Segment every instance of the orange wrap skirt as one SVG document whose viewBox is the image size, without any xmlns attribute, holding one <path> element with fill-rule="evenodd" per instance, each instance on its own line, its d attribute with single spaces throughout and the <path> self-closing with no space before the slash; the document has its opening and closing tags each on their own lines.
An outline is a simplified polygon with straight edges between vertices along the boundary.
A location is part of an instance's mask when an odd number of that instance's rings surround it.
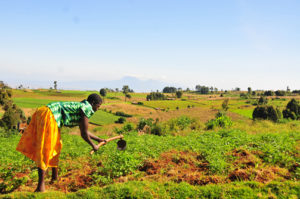
<svg viewBox="0 0 300 199">
<path fill-rule="evenodd" d="M 31 121 L 29 125 L 24 132 L 18 144 L 16 149 L 35 162 L 40 169 L 45 170 L 49 167 L 58 167 L 58 159 L 61 151 L 62 145 L 60 134 L 60 130 L 51 111 L 48 107 L 44 106 L 37 109 L 37 110 L 33 115 Z"/>
</svg>

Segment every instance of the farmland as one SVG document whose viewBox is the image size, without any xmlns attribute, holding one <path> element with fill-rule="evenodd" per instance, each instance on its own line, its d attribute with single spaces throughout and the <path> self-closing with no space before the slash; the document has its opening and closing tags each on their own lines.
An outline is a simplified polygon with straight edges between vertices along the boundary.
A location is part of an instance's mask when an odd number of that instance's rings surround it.
<svg viewBox="0 0 300 199">
<path fill-rule="evenodd" d="M 21 135 L 16 132 L 0 129 L 0 142 L 2 146 L 0 150 L 0 198 L 153 198 L 300 198 L 300 151 L 300 120 L 295 121 L 283 119 L 276 123 L 268 120 L 252 121 L 253 103 L 258 99 L 240 99 L 238 95 L 230 94 L 221 97 L 214 95 L 202 95 L 191 93 L 185 93 L 182 99 L 155 101 L 146 101 L 146 93 L 133 93 L 132 98 L 125 101 L 123 93 L 108 93 L 100 110 L 95 113 L 90 120 L 90 131 L 102 138 L 106 138 L 123 133 L 128 146 L 125 151 L 117 151 L 115 142 L 108 143 L 93 155 L 89 154 L 90 146 L 80 137 L 78 127 L 70 128 L 62 127 L 62 136 L 63 148 L 60 156 L 59 171 L 59 182 L 50 185 L 51 171 L 47 175 L 45 193 L 32 193 L 37 185 L 38 175 L 36 166 L 33 162 L 15 150 Z M 24 110 L 26 117 L 30 116 L 36 108 L 54 101 L 80 101 L 86 98 L 93 91 L 63 91 L 57 92 L 45 90 L 13 90 L 13 101 Z M 233 121 L 227 126 L 208 129 L 206 125 L 209 120 L 213 119 L 222 107 L 223 100 L 229 98 L 228 108 L 226 115 Z M 283 111 L 290 98 L 274 98 L 269 100 L 269 104 L 277 107 Z M 146 121 L 147 125 L 161 130 L 151 133 L 145 128 L 138 128 L 142 121 Z M 129 115 L 124 123 L 114 123 L 121 117 L 117 115 L 118 111 Z"/>
</svg>

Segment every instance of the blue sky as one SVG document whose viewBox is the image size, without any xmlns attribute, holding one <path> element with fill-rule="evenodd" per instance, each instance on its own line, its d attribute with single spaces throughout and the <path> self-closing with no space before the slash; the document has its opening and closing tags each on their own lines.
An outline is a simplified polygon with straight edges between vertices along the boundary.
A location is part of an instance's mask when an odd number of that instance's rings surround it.
<svg viewBox="0 0 300 199">
<path fill-rule="evenodd" d="M 215 0 L 209 1 L 191 0 L 110 0 L 64 1 L 0 0 L 0 79 L 13 86 L 21 84 L 36 87 L 49 84 L 51 87 L 55 79 L 59 82 L 86 81 L 106 81 L 120 79 L 125 76 L 132 76 L 145 80 L 149 79 L 163 81 L 170 85 L 174 84 L 192 88 L 197 84 L 217 87 L 221 89 L 231 89 L 237 87 L 246 90 L 249 85 L 253 89 L 285 89 L 288 85 L 292 90 L 300 88 L 300 1 L 294 0 Z"/>
</svg>

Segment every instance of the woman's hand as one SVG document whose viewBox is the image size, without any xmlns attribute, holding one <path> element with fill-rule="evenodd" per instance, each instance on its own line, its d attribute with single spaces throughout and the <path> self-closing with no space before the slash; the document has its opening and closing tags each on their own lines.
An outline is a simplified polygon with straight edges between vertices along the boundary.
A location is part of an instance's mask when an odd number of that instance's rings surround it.
<svg viewBox="0 0 300 199">
<path fill-rule="evenodd" d="M 105 145 L 106 143 L 108 142 L 104 139 L 100 139 L 99 143 L 104 142 Z"/>
<path fill-rule="evenodd" d="M 99 148 L 101 146 L 97 145 L 93 145 L 93 150 L 96 152 Z"/>
</svg>

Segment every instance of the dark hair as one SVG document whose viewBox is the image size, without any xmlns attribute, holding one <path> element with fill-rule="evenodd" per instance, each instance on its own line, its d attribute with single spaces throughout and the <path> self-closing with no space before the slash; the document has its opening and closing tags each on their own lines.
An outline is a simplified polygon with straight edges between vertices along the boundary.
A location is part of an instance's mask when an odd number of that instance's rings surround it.
<svg viewBox="0 0 300 199">
<path fill-rule="evenodd" d="M 87 100 L 91 105 L 96 104 L 100 104 L 98 103 L 102 104 L 102 100 L 100 96 L 98 94 L 94 93 L 92 94 L 90 94 L 87 99 Z"/>
</svg>

